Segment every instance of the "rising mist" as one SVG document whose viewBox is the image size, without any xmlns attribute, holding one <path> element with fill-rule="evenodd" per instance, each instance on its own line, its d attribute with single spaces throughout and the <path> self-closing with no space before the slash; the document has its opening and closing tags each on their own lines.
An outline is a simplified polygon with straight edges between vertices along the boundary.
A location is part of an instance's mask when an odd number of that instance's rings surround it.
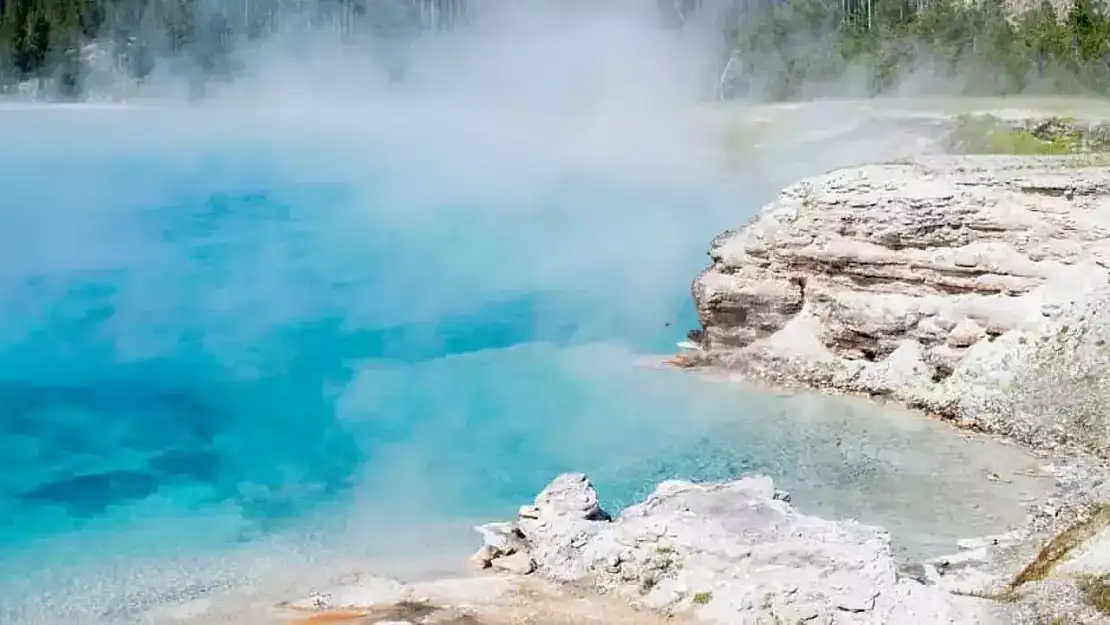
<svg viewBox="0 0 1110 625">
<path fill-rule="evenodd" d="M 4 622 L 93 623 L 123 603 L 132 607 L 275 574 L 299 588 L 321 575 L 389 553 L 410 568 L 429 568 L 415 550 L 435 545 L 436 566 L 466 550 L 469 521 L 511 510 L 559 470 L 589 470 L 610 483 L 622 504 L 660 477 L 680 472 L 720 477 L 756 466 L 808 467 L 849 484 L 851 464 L 834 471 L 808 457 L 827 437 L 782 443 L 769 407 L 742 433 L 758 442 L 760 464 L 733 453 L 700 454 L 702 417 L 749 405 L 736 391 L 710 396 L 675 380 L 636 372 L 639 359 L 670 349 L 694 323 L 688 288 L 715 233 L 743 224 L 782 184 L 840 163 L 885 156 L 895 148 L 861 115 L 833 107 L 802 110 L 782 124 L 747 134 L 749 106 L 712 106 L 722 56 L 717 32 L 695 20 L 677 29 L 644 2 L 530 4 L 483 15 L 449 32 L 405 42 L 402 73 L 359 48 L 289 32 L 238 51 L 239 76 L 194 99 L 187 76 L 155 70 L 143 98 L 124 106 L 16 106 L 0 109 L 0 134 L 18 148 L 0 154 L 5 201 L 0 208 L 0 292 L 7 316 L 0 342 L 0 399 L 15 418 L 4 426 L 11 469 L 0 478 L 7 517 L 0 609 Z"/>
</svg>

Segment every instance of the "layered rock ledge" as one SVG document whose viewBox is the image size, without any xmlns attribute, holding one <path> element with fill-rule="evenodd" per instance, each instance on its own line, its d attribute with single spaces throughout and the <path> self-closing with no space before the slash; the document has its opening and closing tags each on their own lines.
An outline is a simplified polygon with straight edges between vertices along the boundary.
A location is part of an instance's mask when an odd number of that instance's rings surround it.
<svg viewBox="0 0 1110 625">
<path fill-rule="evenodd" d="M 963 425 L 1006 435 L 1043 449 L 1069 442 L 1100 453 L 1110 447 L 1110 324 L 1103 323 L 1110 300 L 1110 168 L 1091 166 L 1090 157 L 935 156 L 838 170 L 788 186 L 744 228 L 719 235 L 711 244 L 711 263 L 692 285 L 702 329 L 691 333 L 692 348 L 683 355 L 685 362 L 720 366 L 774 381 L 889 398 L 956 420 Z"/>
</svg>

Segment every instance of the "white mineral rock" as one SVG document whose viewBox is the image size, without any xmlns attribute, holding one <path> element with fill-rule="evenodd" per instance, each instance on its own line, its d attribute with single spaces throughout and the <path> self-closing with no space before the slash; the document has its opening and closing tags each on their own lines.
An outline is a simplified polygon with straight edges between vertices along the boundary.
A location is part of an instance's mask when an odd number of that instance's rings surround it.
<svg viewBox="0 0 1110 625">
<path fill-rule="evenodd" d="M 536 515 L 520 516 L 516 522 L 538 574 L 552 581 L 584 583 L 604 593 L 621 596 L 646 607 L 695 618 L 699 622 L 727 624 L 789 622 L 905 624 L 934 623 L 1004 623 L 1004 607 L 985 600 L 957 596 L 897 576 L 887 532 L 852 521 L 828 521 L 796 512 L 767 477 L 749 477 L 729 482 L 698 484 L 679 481 L 663 481 L 645 501 L 626 509 L 612 522 L 596 506 L 597 494 L 583 475 L 563 475 L 555 479 L 537 498 Z"/>
<path fill-rule="evenodd" d="M 716 237 L 709 252 L 713 263 L 697 277 L 693 288 L 703 329 L 699 340 L 703 360 L 774 380 L 887 397 L 1044 448 L 1071 440 L 1102 449 L 1110 444 L 1110 324 L 1100 322 L 1110 308 L 1110 168 L 1083 166 L 1085 162 L 1051 157 L 947 156 L 837 170 L 788 187 L 745 228 Z"/>
</svg>

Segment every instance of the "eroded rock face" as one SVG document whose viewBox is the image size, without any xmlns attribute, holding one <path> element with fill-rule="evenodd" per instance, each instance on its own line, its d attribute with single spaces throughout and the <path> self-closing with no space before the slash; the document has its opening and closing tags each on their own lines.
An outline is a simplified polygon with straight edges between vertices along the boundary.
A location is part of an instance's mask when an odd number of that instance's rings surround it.
<svg viewBox="0 0 1110 625">
<path fill-rule="evenodd" d="M 737 624 L 774 623 L 1007 623 L 1000 605 L 969 597 L 958 597 L 915 581 L 898 577 L 888 535 L 880 529 L 850 521 L 829 521 L 798 513 L 767 477 L 751 477 L 729 482 L 700 484 L 677 481 L 662 482 L 644 502 L 628 508 L 612 521 L 595 506 L 597 496 L 585 475 L 561 475 L 538 496 L 536 506 L 525 507 L 514 523 L 480 527 L 489 549 L 500 550 L 506 534 L 521 538 L 508 558 L 526 554 L 535 565 L 535 574 L 559 582 L 575 582 L 665 613 L 692 617 L 701 622 Z"/>
<path fill-rule="evenodd" d="M 789 186 L 745 228 L 716 237 L 710 249 L 711 264 L 692 285 L 703 330 L 693 334 L 700 347 L 694 358 L 780 381 L 885 396 L 1037 445 L 1051 446 L 1065 439 L 1101 449 L 1110 443 L 1105 419 L 1090 422 L 1091 400 L 1064 413 L 1044 410 L 1043 398 L 1073 396 L 1077 379 L 1090 386 L 1110 360 L 1105 346 L 1110 330 L 1098 323 L 1110 309 L 1110 168 L 1089 166 L 1090 158 L 976 156 L 943 156 L 839 170 Z"/>
</svg>

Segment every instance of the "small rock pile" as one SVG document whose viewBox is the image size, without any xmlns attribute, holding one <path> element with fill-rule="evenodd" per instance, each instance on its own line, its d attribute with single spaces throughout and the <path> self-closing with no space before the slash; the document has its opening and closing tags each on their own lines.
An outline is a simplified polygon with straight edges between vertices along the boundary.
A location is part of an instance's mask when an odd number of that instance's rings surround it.
<svg viewBox="0 0 1110 625">
<path fill-rule="evenodd" d="M 600 507 L 596 492 L 588 478 L 583 473 L 560 475 L 537 496 L 533 505 L 521 507 L 516 521 L 509 523 L 490 523 L 475 528 L 483 536 L 484 545 L 472 558 L 481 569 L 491 567 L 517 574 L 530 574 L 537 567 L 537 557 L 551 576 L 563 581 L 572 581 L 579 578 L 577 571 L 565 571 L 566 567 L 572 565 L 576 554 L 565 548 L 578 544 L 600 529 L 599 523 L 611 523 L 612 517 Z"/>
</svg>

